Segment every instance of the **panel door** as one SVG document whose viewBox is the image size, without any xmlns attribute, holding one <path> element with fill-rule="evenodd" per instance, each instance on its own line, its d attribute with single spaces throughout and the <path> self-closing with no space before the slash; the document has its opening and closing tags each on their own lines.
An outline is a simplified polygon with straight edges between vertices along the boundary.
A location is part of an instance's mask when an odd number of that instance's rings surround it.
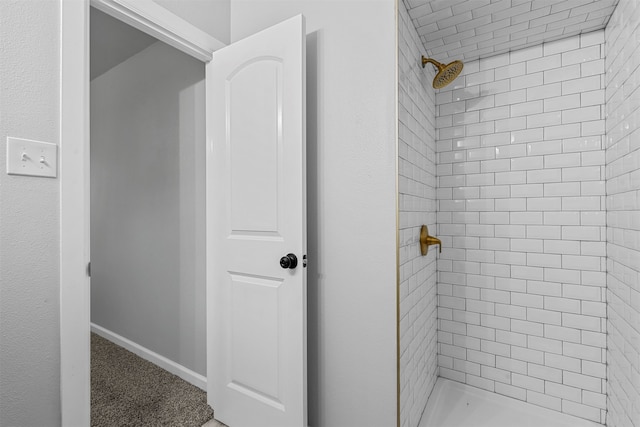
<svg viewBox="0 0 640 427">
<path fill-rule="evenodd" d="M 306 346 L 306 240 L 305 109 L 305 32 L 304 17 L 299 15 L 215 52 L 206 70 L 207 98 L 207 303 L 208 402 L 215 410 L 215 418 L 232 427 L 301 427 L 307 425 Z M 292 269 L 294 256 L 298 264 Z"/>
</svg>

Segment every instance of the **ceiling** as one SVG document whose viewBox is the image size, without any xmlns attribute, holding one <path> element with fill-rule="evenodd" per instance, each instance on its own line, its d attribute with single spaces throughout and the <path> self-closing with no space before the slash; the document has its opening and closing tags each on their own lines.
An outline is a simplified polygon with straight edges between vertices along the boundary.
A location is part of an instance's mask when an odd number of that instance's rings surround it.
<svg viewBox="0 0 640 427">
<path fill-rule="evenodd" d="M 445 63 L 455 59 L 473 60 L 604 28 L 619 0 L 404 0 L 410 16 L 423 43 L 426 55 Z"/>
<path fill-rule="evenodd" d="M 90 9 L 90 76 L 91 80 L 131 57 L 157 41 L 158 40 L 92 7 Z"/>
</svg>

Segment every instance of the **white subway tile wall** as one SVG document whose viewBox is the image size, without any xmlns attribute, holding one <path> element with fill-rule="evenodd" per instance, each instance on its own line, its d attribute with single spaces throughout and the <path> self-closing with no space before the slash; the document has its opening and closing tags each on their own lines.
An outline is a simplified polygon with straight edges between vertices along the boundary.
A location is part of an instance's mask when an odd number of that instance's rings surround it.
<svg viewBox="0 0 640 427">
<path fill-rule="evenodd" d="M 429 56 L 433 56 L 444 62 L 456 59 L 472 60 L 505 52 L 511 49 L 520 49 L 546 42 L 604 28 L 618 0 L 426 0 L 406 0 L 410 16 Z M 548 66 L 553 68 L 553 62 L 560 59 L 549 57 L 548 61 L 533 62 L 531 73 L 537 66 L 541 70 Z M 561 47 L 559 52 L 565 52 Z"/>
<path fill-rule="evenodd" d="M 467 63 L 462 76 L 436 95 L 438 236 L 443 240 L 443 251 L 438 260 L 438 360 L 441 376 L 604 424 L 606 413 L 606 264 L 604 118 L 604 30 L 594 32 Z M 634 228 L 616 236 L 638 250 L 640 222 L 622 214 L 638 207 L 638 187 L 630 188 L 631 182 L 640 183 L 638 150 L 630 154 L 630 135 L 630 131 L 623 131 L 608 160 L 619 162 L 620 196 L 609 201 L 621 210 L 620 228 Z M 637 291 L 638 273 L 619 263 L 618 278 L 632 277 Z M 620 249 L 617 253 L 627 261 L 639 253 Z M 631 101 L 619 113 L 630 121 Z M 637 292 L 623 302 L 639 305 Z M 638 341 L 623 344 L 625 348 L 638 348 Z M 402 235 L 402 244 L 416 237 Z M 637 102 L 625 85 L 624 93 Z"/>
<path fill-rule="evenodd" d="M 606 31 L 606 168 L 607 250 L 608 350 L 607 354 L 608 372 L 607 425 L 612 427 L 625 426 L 640 427 L 640 211 L 640 109 L 640 76 L 638 68 L 640 61 L 640 3 L 636 0 L 620 0 Z"/>
<path fill-rule="evenodd" d="M 433 234 L 436 230 L 436 191 L 435 94 L 430 85 L 435 73 L 430 69 L 423 69 L 420 64 L 422 44 L 404 5 L 400 1 L 398 18 L 399 104 L 399 160 L 399 191 L 400 319 L 400 410 L 402 427 L 417 427 L 438 375 L 436 329 L 437 325 L 436 296 L 436 250 L 431 250 L 426 257 L 421 256 L 419 246 L 419 232 L 422 224 L 428 225 Z"/>
</svg>

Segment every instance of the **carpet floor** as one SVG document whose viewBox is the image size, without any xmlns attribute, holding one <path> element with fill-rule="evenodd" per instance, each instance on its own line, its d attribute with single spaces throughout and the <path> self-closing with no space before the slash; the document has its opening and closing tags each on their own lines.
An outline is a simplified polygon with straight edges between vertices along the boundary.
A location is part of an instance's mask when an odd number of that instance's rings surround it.
<svg viewBox="0 0 640 427">
<path fill-rule="evenodd" d="M 161 426 L 200 427 L 213 418 L 213 410 L 207 405 L 205 392 L 191 384 L 119 346 L 93 333 L 91 339 L 91 427 L 139 426 Z"/>
</svg>

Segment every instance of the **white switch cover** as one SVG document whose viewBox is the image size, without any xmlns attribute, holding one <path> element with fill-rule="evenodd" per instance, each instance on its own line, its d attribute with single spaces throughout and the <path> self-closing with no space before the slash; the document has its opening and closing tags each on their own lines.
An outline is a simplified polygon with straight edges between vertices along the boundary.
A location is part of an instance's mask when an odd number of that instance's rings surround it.
<svg viewBox="0 0 640 427">
<path fill-rule="evenodd" d="M 7 139 L 7 173 L 14 175 L 22 175 L 42 177 L 57 177 L 57 144 L 9 137 Z"/>
</svg>

